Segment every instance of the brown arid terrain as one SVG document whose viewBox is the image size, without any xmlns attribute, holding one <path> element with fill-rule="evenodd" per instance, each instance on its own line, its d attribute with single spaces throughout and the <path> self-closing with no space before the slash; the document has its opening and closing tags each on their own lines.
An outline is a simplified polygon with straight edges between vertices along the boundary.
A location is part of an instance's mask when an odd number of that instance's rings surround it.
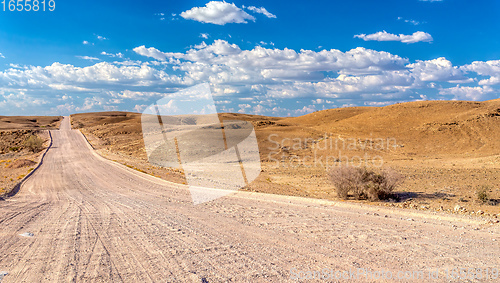
<svg viewBox="0 0 500 283">
<path fill-rule="evenodd" d="M 58 128 L 62 117 L 36 116 L 30 117 L 0 116 L 0 198 L 9 194 L 19 182 L 29 174 L 37 165 L 43 153 L 43 149 L 47 147 L 50 143 L 48 130 Z M 43 143 L 41 147 L 34 151 L 30 149 L 27 140 L 32 136 L 40 138 Z"/>
<path fill-rule="evenodd" d="M 405 103 L 382 107 L 365 107 L 343 108 L 320 111 L 299 117 L 281 118 L 228 113 L 220 114 L 221 120 L 242 120 L 251 121 L 256 131 L 262 163 L 262 171 L 259 177 L 243 190 L 333 200 L 338 200 L 327 173 L 329 168 L 343 164 L 373 168 L 377 170 L 389 167 L 406 177 L 393 198 L 382 202 L 354 201 L 378 205 L 423 210 L 445 211 L 453 213 L 496 218 L 500 217 L 500 140 L 498 136 L 500 129 L 500 99 L 483 102 L 445 101 L 426 101 Z M 103 112 L 71 115 L 73 128 L 80 129 L 97 151 L 108 159 L 120 162 L 131 168 L 171 181 L 182 184 L 186 182 L 182 170 L 153 166 L 148 162 L 142 138 L 140 114 L 127 112 Z M 477 195 L 482 189 L 486 194 L 480 201 Z"/>
</svg>

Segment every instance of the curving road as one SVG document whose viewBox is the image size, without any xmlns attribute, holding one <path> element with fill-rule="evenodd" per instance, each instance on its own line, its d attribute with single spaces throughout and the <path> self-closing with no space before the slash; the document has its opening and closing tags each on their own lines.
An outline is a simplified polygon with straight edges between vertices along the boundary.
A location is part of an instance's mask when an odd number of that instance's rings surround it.
<svg viewBox="0 0 500 283">
<path fill-rule="evenodd" d="M 193 206 L 188 190 L 183 186 L 172 184 L 135 171 L 102 158 L 91 149 L 80 132 L 70 129 L 69 119 L 65 118 L 59 131 L 52 131 L 53 143 L 39 169 L 25 181 L 16 195 L 0 203 L 0 278 L 5 274 L 2 282 L 217 282 L 223 281 L 281 282 L 305 275 L 297 271 L 329 269 L 355 272 L 385 270 L 396 276 L 401 271 L 416 271 L 439 268 L 439 280 L 445 280 L 444 268 L 500 268 L 500 239 L 498 225 L 490 225 L 464 218 L 455 218 L 441 214 L 411 214 L 407 211 L 342 203 L 263 194 L 241 192 L 207 203 Z M 360 281 L 371 278 L 360 273 Z"/>
</svg>

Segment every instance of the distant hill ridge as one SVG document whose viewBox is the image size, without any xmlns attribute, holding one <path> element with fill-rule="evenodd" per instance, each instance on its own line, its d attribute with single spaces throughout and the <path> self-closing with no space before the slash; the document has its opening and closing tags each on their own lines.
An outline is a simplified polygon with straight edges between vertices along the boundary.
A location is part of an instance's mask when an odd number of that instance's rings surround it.
<svg viewBox="0 0 500 283">
<path fill-rule="evenodd" d="M 449 155 L 463 157 L 500 155 L 500 99 L 481 102 L 459 101 L 422 101 L 402 103 L 381 107 L 354 107 L 330 109 L 319 111 L 298 117 L 284 118 L 232 113 L 224 113 L 220 114 L 221 119 L 231 120 L 238 119 L 251 121 L 257 129 L 257 135 L 261 149 L 261 154 L 265 155 L 270 144 L 268 138 L 272 134 L 277 134 L 281 137 L 294 138 L 309 138 L 320 139 L 325 133 L 334 136 L 361 138 L 395 138 L 402 147 L 398 150 L 401 154 L 411 156 L 431 156 L 436 157 Z M 74 127 L 92 127 L 98 136 L 110 137 L 122 134 L 141 136 L 140 113 L 124 112 L 100 112 L 71 115 L 75 117 Z M 134 143 L 137 151 L 140 144 Z M 110 126 L 105 127 L 99 126 L 105 124 Z"/>
</svg>

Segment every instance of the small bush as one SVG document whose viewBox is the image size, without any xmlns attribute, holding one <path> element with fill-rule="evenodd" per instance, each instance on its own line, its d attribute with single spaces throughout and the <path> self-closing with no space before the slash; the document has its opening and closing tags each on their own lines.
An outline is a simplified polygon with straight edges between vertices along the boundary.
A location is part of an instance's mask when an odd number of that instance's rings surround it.
<svg viewBox="0 0 500 283">
<path fill-rule="evenodd" d="M 479 201 L 480 201 L 484 203 L 488 201 L 489 200 L 488 191 L 488 186 L 480 186 L 476 191 L 476 195 Z"/>
<path fill-rule="evenodd" d="M 384 170 L 380 175 L 372 171 L 369 171 L 365 180 L 368 188 L 367 193 L 369 199 L 374 200 L 384 200 L 390 198 L 393 194 L 394 190 L 401 184 L 403 180 L 403 176 L 397 172 L 389 168 Z"/>
<path fill-rule="evenodd" d="M 36 153 L 42 150 L 43 148 L 43 146 L 44 140 L 39 137 L 35 135 L 32 135 L 28 137 L 24 143 L 25 146 L 32 152 Z"/>
<path fill-rule="evenodd" d="M 351 195 L 356 199 L 369 199 L 373 201 L 387 199 L 391 197 L 395 188 L 400 184 L 403 179 L 401 175 L 392 169 L 387 169 L 379 173 L 363 168 L 348 166 L 340 166 L 334 168 L 329 171 L 329 177 L 335 188 L 339 198 L 346 199 Z"/>
<path fill-rule="evenodd" d="M 363 171 L 359 168 L 347 166 L 340 166 L 332 169 L 329 173 L 329 177 L 335 188 L 337 193 L 337 196 L 342 199 L 347 199 L 350 192 L 359 198 L 362 192 L 362 187 Z"/>
</svg>

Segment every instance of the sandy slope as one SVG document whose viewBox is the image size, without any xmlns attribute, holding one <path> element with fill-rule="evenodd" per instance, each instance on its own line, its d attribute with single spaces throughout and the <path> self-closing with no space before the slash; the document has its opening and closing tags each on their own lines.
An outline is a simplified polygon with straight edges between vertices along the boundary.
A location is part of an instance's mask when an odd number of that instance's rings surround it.
<svg viewBox="0 0 500 283">
<path fill-rule="evenodd" d="M 0 273 L 7 272 L 3 282 L 122 282 L 172 282 L 269 281 L 282 282 L 290 279 L 290 269 L 305 270 L 319 270 L 323 268 L 342 270 L 365 268 L 370 270 L 411 271 L 460 267 L 500 268 L 500 232 L 497 225 L 493 226 L 465 218 L 452 218 L 443 214 L 408 214 L 408 212 L 334 202 L 242 192 L 206 204 L 192 206 L 187 188 L 148 176 L 101 158 L 88 147 L 83 137 L 78 131 L 71 130 L 67 118 L 62 124 L 60 131 L 52 131 L 53 144 L 39 170 L 24 184 L 16 196 L 0 203 Z M 23 233 L 33 233 L 33 237 L 19 236 Z"/>
</svg>

